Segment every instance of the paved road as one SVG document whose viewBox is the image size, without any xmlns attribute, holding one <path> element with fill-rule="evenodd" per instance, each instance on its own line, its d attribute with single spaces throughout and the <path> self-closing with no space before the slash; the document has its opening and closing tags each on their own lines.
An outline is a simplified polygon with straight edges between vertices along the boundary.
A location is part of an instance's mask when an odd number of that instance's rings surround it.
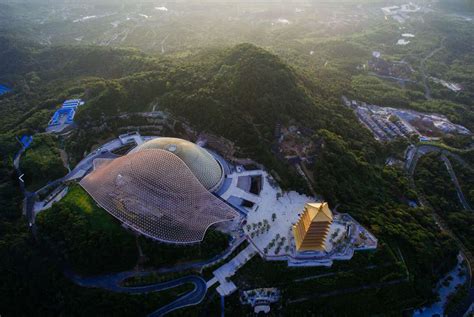
<svg viewBox="0 0 474 317">
<path fill-rule="evenodd" d="M 93 277 L 82 277 L 70 271 L 65 271 L 65 275 L 75 283 L 80 286 L 85 287 L 89 287 L 100 288 L 115 292 L 119 292 L 133 294 L 138 294 L 163 290 L 188 283 L 194 284 L 194 290 L 155 311 L 149 316 L 162 316 L 174 310 L 184 307 L 198 304 L 202 301 L 207 291 L 207 287 L 206 282 L 200 276 L 188 276 L 171 281 L 140 287 L 124 287 L 120 286 L 121 282 L 126 279 L 133 276 L 145 276 L 151 273 L 166 273 L 184 271 L 190 269 L 199 269 L 205 266 L 210 265 L 227 257 L 246 239 L 240 238 L 233 243 L 223 252 L 210 259 L 197 262 L 186 263 L 172 267 L 159 269 L 145 272 L 129 271 Z"/>
<path fill-rule="evenodd" d="M 82 277 L 70 271 L 66 271 L 64 274 L 76 284 L 83 287 L 96 288 L 100 288 L 115 292 L 133 294 L 143 294 L 151 292 L 156 292 L 172 288 L 189 283 L 194 284 L 194 289 L 166 305 L 151 313 L 149 316 L 162 316 L 170 312 L 178 309 L 184 307 L 198 304 L 202 301 L 206 294 L 207 288 L 205 280 L 198 276 L 187 276 L 165 282 L 136 287 L 125 287 L 121 286 L 121 282 L 128 278 L 138 276 L 145 276 L 157 271 L 140 272 L 134 271 L 129 271 L 92 277 Z"/>
<path fill-rule="evenodd" d="M 229 295 L 238 289 L 237 288 L 236 285 L 228 279 L 235 274 L 237 270 L 243 266 L 248 261 L 254 256 L 258 253 L 253 244 L 251 242 L 245 249 L 240 252 L 233 258 L 228 262 L 224 264 L 218 268 L 213 272 L 214 277 L 211 281 L 219 282 L 220 285 L 216 289 L 219 294 L 225 296 Z"/>
<path fill-rule="evenodd" d="M 403 84 L 404 86 L 405 82 L 410 82 L 415 83 L 417 82 L 408 78 L 404 78 L 391 76 L 386 76 L 378 74 L 373 72 L 369 72 L 370 75 L 373 75 L 380 78 L 393 80 L 397 81 L 402 84 Z"/>
<path fill-rule="evenodd" d="M 94 152 L 90 154 L 85 158 L 78 163 L 71 172 L 62 178 L 56 181 L 60 182 L 73 180 L 82 177 L 86 172 L 92 168 L 93 162 L 96 159 L 100 158 L 109 159 L 113 159 L 119 156 L 110 152 L 106 149 L 104 149 L 103 152 L 99 151 Z"/>
<path fill-rule="evenodd" d="M 441 153 L 447 156 L 451 157 L 457 161 L 466 168 L 473 172 L 473 169 L 462 157 L 455 153 L 453 153 L 447 150 L 434 145 L 420 145 L 414 148 L 408 158 L 405 164 L 405 168 L 410 175 L 413 175 L 414 172 L 419 159 L 423 156 L 429 153 L 434 152 Z"/>
<path fill-rule="evenodd" d="M 418 152 L 414 154 L 411 161 L 406 164 L 407 171 L 409 172 L 409 181 L 412 188 L 416 193 L 420 203 L 423 206 L 427 206 L 432 211 L 431 214 L 436 224 L 437 224 L 441 231 L 449 235 L 455 242 L 466 260 L 469 274 L 469 295 L 460 303 L 456 306 L 454 316 L 462 316 L 469 306 L 469 301 L 473 300 L 474 286 L 472 282 L 474 274 L 474 256 L 471 252 L 462 242 L 450 229 L 448 225 L 441 216 L 440 217 L 424 196 L 423 193 L 418 190 L 415 184 L 413 176 L 417 161 L 421 156 L 429 152 L 435 151 L 450 155 L 455 158 L 459 158 L 462 165 L 467 164 L 457 155 L 451 152 L 429 145 L 431 146 L 421 146 L 425 147 L 422 155 L 418 156 Z"/>
<path fill-rule="evenodd" d="M 221 313 L 221 317 L 225 317 L 225 296 L 222 296 L 221 294 L 220 299 Z"/>
<path fill-rule="evenodd" d="M 74 180 L 83 177 L 92 167 L 93 162 L 95 159 L 102 158 L 112 159 L 119 156 L 110 152 L 124 145 L 122 143 L 119 138 L 110 141 L 91 153 L 79 162 L 68 174 L 63 177 L 50 182 L 38 190 L 34 193 L 29 193 L 24 190 L 24 183 L 19 182 L 25 195 L 25 213 L 29 222 L 34 224 L 35 222 L 36 213 L 34 209 L 36 198 L 39 193 L 48 191 L 50 189 L 68 181 Z M 24 150 L 21 150 L 17 155 L 14 161 L 14 167 L 21 176 L 21 172 L 19 169 L 19 163 L 20 157 Z"/>
<path fill-rule="evenodd" d="M 106 151 L 103 152 L 97 151 L 89 155 L 84 159 L 70 172 L 65 176 L 59 179 L 53 181 L 44 186 L 35 192 L 29 192 L 26 190 L 25 183 L 19 180 L 20 188 L 25 198 L 24 203 L 24 212 L 27 219 L 29 223 L 34 224 L 36 215 L 34 211 L 34 207 L 37 196 L 37 194 L 47 190 L 52 187 L 54 187 L 66 181 L 73 179 L 75 175 L 81 171 L 85 172 L 92 167 L 92 163 L 94 159 L 99 158 L 114 158 L 118 156 Z M 13 165 L 18 177 L 23 174 L 20 168 L 20 161 L 22 155 L 26 149 L 22 147 L 15 157 L 13 161 Z"/>
<path fill-rule="evenodd" d="M 466 199 L 459 184 L 458 180 L 456 176 L 452 166 L 451 163 L 447 157 L 443 154 L 441 157 L 446 167 L 457 192 L 458 197 L 464 209 L 469 210 L 471 211 L 472 209 Z"/>
<path fill-rule="evenodd" d="M 20 162 L 21 156 L 24 152 L 27 149 L 23 147 L 22 147 L 16 155 L 13 161 L 13 165 L 18 177 L 19 177 L 23 174 L 20 168 Z M 24 182 L 20 181 L 20 188 L 23 194 L 25 194 L 26 190 L 25 191 L 25 186 Z"/>
<path fill-rule="evenodd" d="M 460 302 L 454 310 L 453 316 L 463 316 L 464 312 L 466 312 L 469 306 L 470 301 L 474 299 L 474 286 L 472 283 L 472 279 L 474 275 L 474 257 L 470 250 L 466 248 L 462 242 L 450 229 L 445 221 L 440 217 L 429 203 L 425 198 L 422 193 L 418 191 L 414 183 L 413 177 L 410 175 L 410 183 L 412 187 L 416 192 L 420 202 L 424 206 L 428 206 L 432 212 L 431 214 L 436 224 L 437 224 L 441 231 L 449 235 L 456 243 L 461 252 L 466 260 L 468 268 L 469 278 L 469 294 L 464 300 Z"/>
<path fill-rule="evenodd" d="M 34 214 L 33 209 L 36 198 L 36 193 L 33 193 L 26 190 L 25 183 L 19 180 L 20 189 L 24 197 L 23 211 L 25 215 L 29 222 L 29 223 L 34 224 Z M 20 168 L 20 160 L 22 155 L 27 148 L 22 147 L 15 157 L 13 162 L 13 166 L 16 172 L 18 177 L 19 177 L 23 174 Z M 32 232 L 35 233 L 35 231 Z"/>
<path fill-rule="evenodd" d="M 441 157 L 446 167 L 457 192 L 460 201 L 464 209 L 468 210 L 472 210 L 463 193 L 459 184 L 458 180 L 452 167 L 451 163 L 447 157 L 448 156 L 454 159 L 460 163 L 464 167 L 472 171 L 472 167 L 463 160 L 458 154 L 454 153 L 442 148 L 432 145 L 421 145 L 411 150 L 412 152 L 410 156 L 409 154 L 405 166 L 410 176 L 413 177 L 418 161 L 421 157 L 427 154 L 432 152 L 441 153 Z"/>
</svg>

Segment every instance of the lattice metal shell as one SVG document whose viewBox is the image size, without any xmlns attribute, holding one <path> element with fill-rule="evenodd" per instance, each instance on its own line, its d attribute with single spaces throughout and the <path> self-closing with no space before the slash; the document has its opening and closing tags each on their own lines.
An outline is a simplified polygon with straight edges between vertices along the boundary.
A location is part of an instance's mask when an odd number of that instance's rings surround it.
<svg viewBox="0 0 474 317">
<path fill-rule="evenodd" d="M 237 212 L 206 189 L 182 160 L 174 154 L 165 150 L 153 149 L 144 149 L 113 160 L 102 160 L 94 162 L 94 170 L 79 183 L 94 199 L 97 203 L 115 217 L 133 229 L 152 238 L 166 242 L 175 243 L 192 243 L 202 241 L 208 227 L 215 223 L 231 220 L 238 216 Z"/>
<path fill-rule="evenodd" d="M 144 143 L 133 150 L 132 153 L 147 149 L 160 149 L 169 151 L 178 156 L 189 168 L 206 189 L 213 191 L 217 189 L 223 180 L 223 172 L 221 167 L 211 154 L 201 147 L 189 141 L 177 138 L 167 137 L 159 137 Z"/>
</svg>

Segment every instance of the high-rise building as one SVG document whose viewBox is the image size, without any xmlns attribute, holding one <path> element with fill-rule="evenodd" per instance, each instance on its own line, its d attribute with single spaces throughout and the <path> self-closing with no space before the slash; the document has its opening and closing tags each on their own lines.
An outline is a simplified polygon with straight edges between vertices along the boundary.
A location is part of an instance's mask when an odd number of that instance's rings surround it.
<svg viewBox="0 0 474 317">
<path fill-rule="evenodd" d="M 326 249 L 325 244 L 326 238 L 333 220 L 333 215 L 326 202 L 322 203 L 306 203 L 303 214 L 300 217 L 298 221 L 293 227 L 293 232 L 297 251 L 325 251 Z"/>
</svg>

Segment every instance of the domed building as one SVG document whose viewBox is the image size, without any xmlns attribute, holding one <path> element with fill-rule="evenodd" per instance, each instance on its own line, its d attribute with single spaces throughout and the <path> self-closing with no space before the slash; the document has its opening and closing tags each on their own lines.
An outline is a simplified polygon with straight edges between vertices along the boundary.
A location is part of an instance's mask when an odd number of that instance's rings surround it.
<svg viewBox="0 0 474 317">
<path fill-rule="evenodd" d="M 189 141 L 177 138 L 167 137 L 159 137 L 144 143 L 134 149 L 131 153 L 137 152 L 148 149 L 156 149 L 165 150 L 174 154 L 182 160 L 186 164 L 196 177 L 206 189 L 212 192 L 216 191 L 222 183 L 224 176 L 223 169 L 213 156 L 207 151 L 201 147 Z"/>
<path fill-rule="evenodd" d="M 234 219 L 239 216 L 238 212 L 210 192 L 218 188 L 224 177 L 220 164 L 204 149 L 188 141 L 175 138 L 157 138 L 142 144 L 126 155 L 113 159 L 95 159 L 93 171 L 81 180 L 80 184 L 93 198 L 99 205 L 130 228 L 151 238 L 170 243 L 194 243 L 202 241 L 208 228 L 214 224 Z"/>
</svg>

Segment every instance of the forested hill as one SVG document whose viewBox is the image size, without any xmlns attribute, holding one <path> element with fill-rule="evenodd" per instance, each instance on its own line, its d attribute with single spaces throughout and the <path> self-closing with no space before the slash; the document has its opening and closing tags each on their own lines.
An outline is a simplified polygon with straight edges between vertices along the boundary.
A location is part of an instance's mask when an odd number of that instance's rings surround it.
<svg viewBox="0 0 474 317">
<path fill-rule="evenodd" d="M 276 56 L 256 46 L 244 44 L 225 49 L 208 49 L 186 59 L 159 59 L 133 49 L 115 49 L 92 46 L 60 47 L 42 47 L 32 43 L 19 41 L 9 38 L 0 38 L 0 79 L 13 87 L 17 94 L 0 100 L 0 114 L 4 114 L 2 128 L 16 127 L 41 131 L 47 122 L 35 122 L 40 127 L 14 120 L 30 110 L 53 110 L 61 100 L 74 94 L 87 99 L 87 105 L 77 117 L 81 124 L 96 124 L 101 117 L 126 112 L 150 110 L 150 103 L 157 101 L 161 107 L 186 118 L 199 128 L 212 130 L 243 143 L 253 143 L 256 135 L 271 142 L 276 123 L 287 124 L 291 120 L 302 123 L 310 129 L 331 128 L 339 129 L 338 133 L 353 136 L 354 140 L 365 138 L 367 134 L 354 126 L 356 122 L 352 114 L 339 104 L 339 96 L 334 96 L 315 85 L 313 81 L 287 65 Z M 10 107 L 13 100 L 16 107 Z"/>
<path fill-rule="evenodd" d="M 321 90 L 314 79 L 305 76 L 298 70 L 287 65 L 276 56 L 254 45 L 243 44 L 226 49 L 218 49 L 202 52 L 184 61 L 177 60 L 168 65 L 169 69 L 137 73 L 123 78 L 97 82 L 95 88 L 90 88 L 87 98 L 88 102 L 79 114 L 80 129 L 87 132 L 90 127 L 108 125 L 107 117 L 123 112 L 150 110 L 151 103 L 187 120 L 199 130 L 209 130 L 236 142 L 243 150 L 238 154 L 250 157 L 265 165 L 270 170 L 279 174 L 282 186 L 286 188 L 299 189 L 303 186 L 301 177 L 271 152 L 271 146 L 275 141 L 274 131 L 277 124 L 294 124 L 313 131 L 313 140 L 319 146 L 315 165 L 310 167 L 316 179 L 316 191 L 328 199 L 333 206 L 340 204 L 341 210 L 349 212 L 374 231 L 382 241 L 396 241 L 407 257 L 415 277 L 412 297 L 428 298 L 437 275 L 446 270 L 454 257 L 455 250 L 450 240 L 438 232 L 427 211 L 421 209 L 414 213 L 407 209 L 406 200 L 414 198 L 401 171 L 384 165 L 387 155 L 395 150 L 396 144 L 386 146 L 376 143 L 367 130 L 362 128 L 352 112 L 340 105 L 339 97 Z M 78 144 L 82 152 L 89 144 L 90 135 L 84 133 Z"/>
<path fill-rule="evenodd" d="M 20 78 L 20 76 L 34 71 L 42 80 L 57 80 L 62 78 L 67 79 L 76 78 L 82 76 L 95 76 L 107 78 L 119 78 L 136 72 L 157 69 L 156 60 L 135 49 L 113 49 L 105 47 L 95 46 L 77 46 L 45 47 L 33 42 L 19 40 L 15 38 L 0 36 L 0 78 L 14 82 Z"/>
<path fill-rule="evenodd" d="M 294 185 L 301 189 L 301 183 L 296 181 L 294 173 L 288 173 L 288 167 L 276 158 L 270 150 L 275 141 L 274 131 L 277 125 L 296 125 L 315 132 L 323 128 L 337 133 L 365 160 L 373 160 L 381 149 L 365 129 L 361 129 L 353 113 L 340 104 L 340 96 L 333 93 L 325 83 L 325 78 L 312 78 L 298 69 L 292 68 L 276 56 L 265 50 L 249 44 L 241 44 L 233 47 L 205 49 L 185 58 L 161 58 L 148 55 L 133 49 L 115 49 L 89 46 L 71 47 L 44 47 L 6 38 L 0 43 L 1 79 L 13 87 L 15 93 L 0 99 L 0 132 L 17 134 L 42 132 L 54 110 L 62 100 L 73 97 L 81 97 L 87 101 L 77 114 L 78 134 L 72 154 L 78 156 L 89 151 L 97 139 L 88 135 L 91 128 L 102 126 L 107 128 L 108 120 L 119 114 L 151 110 L 153 105 L 187 121 L 199 131 L 209 131 L 235 141 L 242 151 L 240 155 L 253 158 L 263 164 L 274 167 L 281 176 L 284 187 Z"/>
<path fill-rule="evenodd" d="M 0 276 L 9 278 L 3 283 L 18 293 L 0 292 L 2 303 L 15 302 L 14 309 L 20 310 L 25 300 L 28 307 L 45 315 L 53 315 L 65 310 L 56 303 L 63 297 L 64 307 L 78 307 L 70 304 L 86 302 L 89 291 L 82 290 L 87 295 L 64 297 L 61 277 L 52 280 L 50 258 L 42 254 L 31 239 L 20 209 L 21 197 L 11 163 L 18 146 L 14 136 L 43 132 L 52 113 L 64 99 L 78 97 L 86 101 L 76 116 L 77 129 L 61 141 L 72 165 L 98 144 L 117 135 L 117 115 L 152 110 L 154 106 L 186 121 L 198 131 L 209 131 L 234 141 L 240 148 L 239 156 L 251 158 L 264 165 L 274 175 L 279 175 L 279 184 L 285 189 L 306 190 L 306 184 L 302 177 L 284 161 L 277 158 L 272 149 L 276 142 L 275 129 L 279 125 L 295 125 L 308 131 L 316 149 L 315 164 L 309 164 L 308 169 L 314 175 L 316 192 L 323 195 L 338 211 L 350 213 L 377 236 L 381 246 L 390 245 L 404 253 L 410 275 L 403 289 L 394 289 L 393 294 L 401 304 L 391 309 L 404 309 L 431 299 L 433 286 L 454 261 L 457 251 L 448 237 L 439 232 L 428 210 L 423 208 L 408 209 L 407 200 L 416 198 L 401 170 L 384 164 L 388 156 L 403 153 L 405 141 L 384 145 L 376 142 L 370 133 L 360 125 L 352 111 L 340 105 L 340 95 L 331 92 L 330 87 L 336 76 L 328 69 L 328 77 L 312 78 L 303 71 L 289 66 L 278 57 L 254 45 L 242 44 L 232 47 L 202 50 L 191 56 L 160 58 L 147 55 L 135 50 L 94 47 L 41 47 L 8 40 L 0 42 L 0 71 L 2 81 L 13 86 L 13 92 L 0 97 L 0 142 L 3 158 L 0 168 L 0 206 L 7 208 L 0 216 L 0 232 L 9 233 L 0 236 Z M 27 262 L 31 270 L 21 269 Z M 35 135 L 36 143 L 42 139 Z M 29 170 L 40 170 L 34 166 Z"/>
<path fill-rule="evenodd" d="M 163 105 L 179 113 L 190 115 L 201 106 L 195 105 L 194 97 L 211 98 L 207 111 L 210 117 L 214 117 L 213 111 L 238 111 L 248 113 L 255 123 L 272 125 L 277 122 L 286 123 L 289 119 L 304 120 L 325 120 L 324 115 L 318 112 L 329 103 L 338 103 L 339 96 L 335 96 L 332 100 L 321 100 L 322 91 L 317 91 L 309 85 L 310 81 L 284 63 L 276 56 L 253 45 L 243 44 L 227 49 L 208 49 L 185 60 L 177 59 L 159 59 L 145 54 L 135 49 L 115 49 L 93 46 L 42 47 L 36 44 L 0 36 L 0 78 L 9 83 L 19 92 L 23 93 L 25 89 L 40 96 L 52 90 L 68 90 L 82 84 L 81 80 L 95 78 L 103 81 L 88 83 L 81 86 L 92 98 L 109 94 L 111 99 L 116 95 L 126 99 L 114 105 L 104 105 L 111 100 L 96 100 L 88 104 L 89 119 L 95 119 L 97 114 L 109 115 L 125 111 L 140 111 L 148 109 L 149 101 L 155 98 L 162 98 Z M 227 126 L 226 120 L 215 123 L 223 123 Z M 51 87 L 51 82 L 55 82 L 55 87 Z"/>
<path fill-rule="evenodd" d="M 443 0 L 438 3 L 443 7 L 443 8 L 459 12 L 469 13 L 473 13 L 474 11 L 474 2 L 471 0 Z"/>
<path fill-rule="evenodd" d="M 4 133 L 13 129 L 19 134 L 43 131 L 54 109 L 64 100 L 72 96 L 82 95 L 94 86 L 94 82 L 125 77 L 138 72 L 157 70 L 166 68 L 167 61 L 160 61 L 134 49 L 113 49 L 93 46 L 75 47 L 44 47 L 31 42 L 8 37 L 0 37 L 0 82 L 11 87 L 14 91 L 8 95 L 0 97 L 0 133 Z"/>
<path fill-rule="evenodd" d="M 80 128 L 86 129 L 106 124 L 107 118 L 124 112 L 147 111 L 151 110 L 152 104 L 177 116 L 184 118 L 200 131 L 209 131 L 235 141 L 242 150 L 241 155 L 251 157 L 264 164 L 271 166 L 280 166 L 277 170 L 288 177 L 286 170 L 270 151 L 272 145 L 275 141 L 275 129 L 278 124 L 285 126 L 292 124 L 300 126 L 315 132 L 320 129 L 329 129 L 345 137 L 356 150 L 371 149 L 377 152 L 377 146 L 366 130 L 360 129 L 354 115 L 340 104 L 339 97 L 323 98 L 327 93 L 316 86 L 313 81 L 283 62 L 276 56 L 251 44 L 242 44 L 226 49 L 215 49 L 202 52 L 184 61 L 176 60 L 162 68 L 133 74 L 119 79 L 97 80 L 88 87 L 84 96 L 88 103 L 79 112 L 77 117 Z M 81 148 L 76 151 L 82 153 L 89 148 Z M 88 146 L 87 142 L 80 144 Z"/>
<path fill-rule="evenodd" d="M 200 131 L 209 131 L 235 141 L 242 151 L 240 155 L 253 158 L 261 163 L 275 168 L 281 176 L 284 188 L 292 184 L 301 190 L 302 185 L 293 172 L 288 174 L 288 166 L 276 159 L 270 148 L 275 142 L 274 132 L 277 125 L 298 125 L 316 133 L 319 129 L 327 129 L 343 137 L 351 148 L 364 160 L 373 160 L 380 149 L 367 130 L 361 129 L 353 113 L 340 104 L 340 97 L 325 88 L 330 85 L 319 85 L 325 78 L 310 78 L 302 72 L 289 66 L 278 57 L 254 45 L 242 44 L 227 48 L 212 48 L 200 51 L 186 58 L 161 58 L 150 56 L 133 49 L 116 49 L 97 47 L 42 47 L 6 39 L 0 45 L 1 68 L 6 81 L 11 84 L 16 93 L 0 99 L 0 132 L 31 133 L 43 131 L 53 111 L 62 100 L 72 97 L 80 97 L 86 100 L 86 105 L 80 109 L 76 117 L 78 132 L 72 155 L 78 156 L 89 151 L 98 138 L 89 136 L 90 129 L 99 126 L 107 128 L 108 120 L 119 114 L 151 110 L 153 105 L 174 115 L 183 118 Z"/>
</svg>

